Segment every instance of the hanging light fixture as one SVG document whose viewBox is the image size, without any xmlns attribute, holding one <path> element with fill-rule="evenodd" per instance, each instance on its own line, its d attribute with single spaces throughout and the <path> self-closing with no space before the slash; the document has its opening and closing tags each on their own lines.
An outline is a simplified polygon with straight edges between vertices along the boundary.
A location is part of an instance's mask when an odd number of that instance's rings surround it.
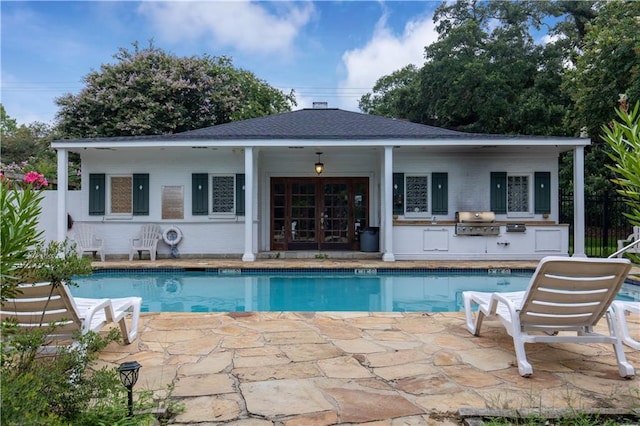
<svg viewBox="0 0 640 426">
<path fill-rule="evenodd" d="M 324 170 L 324 164 L 319 160 L 321 160 L 320 157 L 322 154 L 322 152 L 316 152 L 316 153 L 318 156 L 318 160 L 315 164 L 315 171 L 317 174 L 318 175 L 322 174 Z"/>
</svg>

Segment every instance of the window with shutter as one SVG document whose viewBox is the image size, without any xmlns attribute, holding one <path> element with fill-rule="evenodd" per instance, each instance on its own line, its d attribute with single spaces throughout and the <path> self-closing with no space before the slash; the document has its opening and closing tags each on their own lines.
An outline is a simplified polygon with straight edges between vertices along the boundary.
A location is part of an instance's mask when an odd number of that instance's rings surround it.
<svg viewBox="0 0 640 426">
<path fill-rule="evenodd" d="M 507 214 L 507 187 L 506 183 L 507 177 L 507 172 L 491 172 L 490 179 L 490 210 L 497 214 Z"/>
<path fill-rule="evenodd" d="M 404 173 L 393 173 L 393 214 L 398 215 L 404 215 Z"/>
<path fill-rule="evenodd" d="M 437 214 L 444 215 L 448 214 L 448 173 L 432 173 L 432 214 Z"/>
<path fill-rule="evenodd" d="M 133 177 L 132 200 L 133 215 L 149 215 L 149 174 L 134 174 Z"/>
<path fill-rule="evenodd" d="M 242 216 L 245 215 L 245 174 L 236 174 L 236 215 Z"/>
<path fill-rule="evenodd" d="M 89 174 L 89 215 L 105 215 L 105 204 L 106 190 L 105 186 L 106 178 L 105 174 Z"/>
<path fill-rule="evenodd" d="M 534 183 L 535 188 L 534 192 L 535 214 L 549 214 L 551 210 L 551 185 L 550 187 L 551 176 L 550 172 L 535 172 Z"/>
<path fill-rule="evenodd" d="M 206 173 L 194 173 L 192 176 L 192 215 L 208 215 L 208 179 L 209 175 Z"/>
</svg>

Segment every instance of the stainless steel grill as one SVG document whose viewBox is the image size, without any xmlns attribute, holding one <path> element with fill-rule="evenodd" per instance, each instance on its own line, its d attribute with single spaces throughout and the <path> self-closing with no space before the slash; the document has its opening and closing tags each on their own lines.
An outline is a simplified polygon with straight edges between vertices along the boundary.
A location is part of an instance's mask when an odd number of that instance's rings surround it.
<svg viewBox="0 0 640 426">
<path fill-rule="evenodd" d="M 500 226 L 495 223 L 495 212 L 480 212 L 456 212 L 456 235 L 475 236 L 500 235 Z"/>
</svg>

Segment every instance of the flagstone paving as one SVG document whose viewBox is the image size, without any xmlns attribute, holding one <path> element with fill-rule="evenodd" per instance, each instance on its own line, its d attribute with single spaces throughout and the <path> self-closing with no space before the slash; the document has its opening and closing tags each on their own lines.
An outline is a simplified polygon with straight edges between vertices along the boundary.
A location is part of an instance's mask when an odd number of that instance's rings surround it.
<svg viewBox="0 0 640 426">
<path fill-rule="evenodd" d="M 172 419 L 173 424 L 287 425 L 332 425 L 336 424 L 415 425 L 458 424 L 457 411 L 461 408 L 572 408 L 576 409 L 601 408 L 631 409 L 640 407 L 640 379 L 625 380 L 618 376 L 613 349 L 608 345 L 545 344 L 527 345 L 535 372 L 530 379 L 518 375 L 511 340 L 498 322 L 487 320 L 483 337 L 475 337 L 466 332 L 462 313 L 257 313 L 142 313 L 139 338 L 131 345 L 111 344 L 101 355 L 98 367 L 136 360 L 143 365 L 135 391 L 148 390 L 164 398 L 171 384 L 170 398 L 184 405 L 185 411 Z M 637 369 L 640 365 L 640 352 L 625 348 L 628 359 Z"/>
<path fill-rule="evenodd" d="M 640 409 L 640 379 L 625 380 L 618 376 L 614 353 L 610 345 L 546 344 L 527 345 L 527 352 L 534 369 L 533 377 L 523 378 L 518 374 L 512 341 L 498 321 L 485 320 L 482 337 L 474 337 L 465 329 L 463 313 L 251 312 L 226 313 L 142 313 L 138 339 L 131 345 L 112 344 L 100 354 L 98 368 L 135 360 L 143 366 L 135 391 L 148 390 L 161 399 L 168 397 L 184 406 L 184 411 L 171 420 L 174 425 L 290 426 L 365 424 L 371 426 L 428 425 L 459 425 L 458 409 L 524 409 Z M 382 267 L 412 268 L 447 267 L 447 262 L 396 262 L 392 265 L 377 260 L 361 259 L 351 261 L 334 259 L 266 260 L 250 263 L 233 260 L 191 259 L 160 259 L 156 262 L 138 261 L 95 262 L 93 266 L 122 268 L 178 266 L 255 267 Z M 450 262 L 455 267 L 535 267 L 537 262 Z M 640 376 L 640 352 L 625 347 L 628 360 Z M 640 330 L 640 322 L 632 318 L 631 330 Z M 640 269 L 635 267 L 631 275 L 640 276 Z"/>
</svg>

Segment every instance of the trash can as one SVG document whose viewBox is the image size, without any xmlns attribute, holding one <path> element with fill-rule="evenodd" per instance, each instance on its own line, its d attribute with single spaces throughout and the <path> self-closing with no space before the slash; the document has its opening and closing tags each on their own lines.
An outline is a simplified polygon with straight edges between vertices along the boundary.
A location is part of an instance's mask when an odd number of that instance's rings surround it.
<svg viewBox="0 0 640 426">
<path fill-rule="evenodd" d="M 360 234 L 360 251 L 365 252 L 379 252 L 379 227 L 366 227 Z"/>
</svg>

